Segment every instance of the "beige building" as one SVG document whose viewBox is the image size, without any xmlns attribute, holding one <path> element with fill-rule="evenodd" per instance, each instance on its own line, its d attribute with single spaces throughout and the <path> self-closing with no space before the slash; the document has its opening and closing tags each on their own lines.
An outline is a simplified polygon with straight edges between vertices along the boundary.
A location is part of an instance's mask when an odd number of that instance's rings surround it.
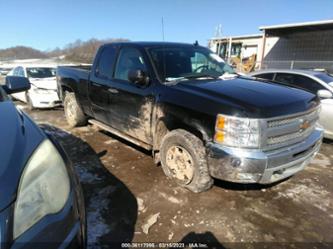
<svg viewBox="0 0 333 249">
<path fill-rule="evenodd" d="M 243 64 L 250 63 L 256 64 L 250 69 L 269 68 L 273 68 L 288 69 L 292 68 L 303 69 L 309 69 L 318 68 L 327 70 L 333 73 L 333 20 L 309 22 L 269 26 L 263 26 L 259 28 L 262 33 L 254 35 L 237 36 L 217 38 L 212 38 L 209 42 L 209 47 L 223 58 L 230 63 L 238 62 Z M 248 59 L 255 53 L 255 63 Z M 240 69 L 239 65 L 235 65 Z"/>
</svg>

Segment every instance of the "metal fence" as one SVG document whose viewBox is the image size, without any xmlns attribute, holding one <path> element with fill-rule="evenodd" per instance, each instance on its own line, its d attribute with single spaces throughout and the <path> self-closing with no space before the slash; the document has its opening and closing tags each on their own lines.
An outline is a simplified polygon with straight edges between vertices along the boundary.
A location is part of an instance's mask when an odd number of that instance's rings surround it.
<svg viewBox="0 0 333 249">
<path fill-rule="evenodd" d="M 333 61 L 310 61 L 290 60 L 288 61 L 264 60 L 261 66 L 261 69 L 316 69 L 325 70 L 330 73 L 333 73 Z M 260 61 L 256 63 L 260 65 Z"/>
</svg>

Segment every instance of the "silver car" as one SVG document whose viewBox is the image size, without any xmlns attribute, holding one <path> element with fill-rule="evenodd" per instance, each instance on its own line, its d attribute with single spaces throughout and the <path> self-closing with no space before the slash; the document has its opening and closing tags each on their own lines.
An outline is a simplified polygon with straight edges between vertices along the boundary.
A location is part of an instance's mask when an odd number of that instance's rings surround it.
<svg viewBox="0 0 333 249">
<path fill-rule="evenodd" d="M 297 87 L 311 92 L 318 95 L 321 99 L 322 109 L 320 115 L 319 123 L 323 126 L 325 130 L 324 137 L 326 138 L 333 139 L 333 76 L 325 72 L 316 71 L 312 70 L 288 70 L 272 69 L 270 70 L 264 70 L 251 73 L 250 76 L 274 81 L 274 82 L 288 84 L 286 85 Z"/>
</svg>

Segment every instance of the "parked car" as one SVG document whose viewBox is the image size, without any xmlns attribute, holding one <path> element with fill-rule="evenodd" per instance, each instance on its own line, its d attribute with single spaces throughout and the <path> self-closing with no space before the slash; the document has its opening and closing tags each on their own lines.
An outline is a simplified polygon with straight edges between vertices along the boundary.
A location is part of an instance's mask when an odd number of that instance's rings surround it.
<svg viewBox="0 0 333 249">
<path fill-rule="evenodd" d="M 5 66 L 1 66 L 0 69 L 0 76 L 5 76 L 13 69 L 11 67 Z"/>
<path fill-rule="evenodd" d="M 176 43 L 146 42 L 135 42 L 131 43 L 114 43 L 101 46 L 90 70 L 66 67 L 58 67 L 57 74 L 59 92 L 64 101 L 64 109 L 68 123 L 72 126 L 86 125 L 87 121 L 131 142 L 151 151 L 156 163 L 161 162 L 164 173 L 178 184 L 195 192 L 205 191 L 212 186 L 214 178 L 235 182 L 268 184 L 282 180 L 302 170 L 318 152 L 322 141 L 323 130 L 316 126 L 320 104 L 318 97 L 306 91 L 286 87 L 270 82 L 258 81 L 237 75 L 222 59 L 205 47 L 194 45 Z"/>
<path fill-rule="evenodd" d="M 325 72 L 321 72 L 312 70 L 266 70 L 255 72 L 250 74 L 251 76 L 261 78 L 280 83 L 287 84 L 290 86 L 300 88 L 304 90 L 308 91 L 314 94 L 318 94 L 321 100 L 321 109 L 319 122 L 324 128 L 324 137 L 329 139 L 333 139 L 333 76 Z"/>
<path fill-rule="evenodd" d="M 1 249 L 14 248 L 66 248 L 70 246 L 74 248 L 84 248 L 86 239 L 86 227 L 84 201 L 81 186 L 71 164 L 62 148 L 52 136 L 43 132 L 25 113 L 16 108 L 14 104 L 7 95 L 30 89 L 30 84 L 26 78 L 10 76 L 6 78 L 6 84 L 0 87 L 0 142 L 0 156 L 1 160 L 0 167 L 0 245 Z"/>
<path fill-rule="evenodd" d="M 57 93 L 56 72 L 56 67 L 47 65 L 31 65 L 27 66 L 23 65 L 21 66 L 17 66 L 10 71 L 8 75 L 15 76 L 23 77 L 27 77 L 31 83 L 31 87 L 29 91 L 12 94 L 14 98 L 23 102 L 27 103 L 30 109 L 37 108 L 53 108 L 61 105 L 62 104 Z"/>
</svg>

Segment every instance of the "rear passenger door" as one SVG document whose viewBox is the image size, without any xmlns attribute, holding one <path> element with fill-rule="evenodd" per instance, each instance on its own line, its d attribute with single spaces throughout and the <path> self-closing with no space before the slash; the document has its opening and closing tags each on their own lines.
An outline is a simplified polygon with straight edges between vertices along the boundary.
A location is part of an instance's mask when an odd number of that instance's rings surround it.
<svg viewBox="0 0 333 249">
<path fill-rule="evenodd" d="M 98 56 L 97 61 L 95 61 L 96 66 L 92 70 L 90 76 L 90 80 L 88 84 L 88 95 L 91 106 L 92 112 L 95 119 L 108 125 L 112 124 L 112 118 L 109 114 L 112 107 L 113 109 L 112 102 L 112 82 L 114 67 L 118 50 L 118 46 L 112 45 L 108 45 L 101 49 Z"/>
</svg>

